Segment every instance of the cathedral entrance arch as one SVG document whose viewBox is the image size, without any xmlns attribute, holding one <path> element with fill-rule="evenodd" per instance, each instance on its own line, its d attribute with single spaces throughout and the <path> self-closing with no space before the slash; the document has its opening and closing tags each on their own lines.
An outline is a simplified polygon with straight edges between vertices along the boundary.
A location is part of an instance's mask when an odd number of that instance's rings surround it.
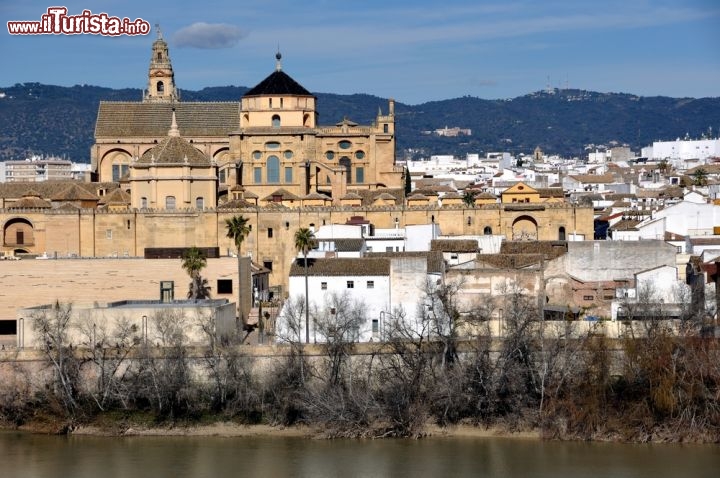
<svg viewBox="0 0 720 478">
<path fill-rule="evenodd" d="M 12 247 L 16 249 L 24 249 L 35 245 L 34 230 L 32 223 L 28 220 L 24 218 L 13 218 L 8 220 L 3 227 L 3 246 L 8 247 Z"/>
<path fill-rule="evenodd" d="M 132 161 L 132 157 L 130 153 L 123 149 L 114 149 L 107 152 L 102 158 L 98 168 L 99 182 L 119 182 L 121 177 L 129 172 L 130 165 Z"/>
<path fill-rule="evenodd" d="M 526 241 L 537 240 L 538 236 L 538 228 L 536 220 L 530 216 L 524 215 L 514 219 L 512 226 L 512 239 L 516 241 Z"/>
</svg>

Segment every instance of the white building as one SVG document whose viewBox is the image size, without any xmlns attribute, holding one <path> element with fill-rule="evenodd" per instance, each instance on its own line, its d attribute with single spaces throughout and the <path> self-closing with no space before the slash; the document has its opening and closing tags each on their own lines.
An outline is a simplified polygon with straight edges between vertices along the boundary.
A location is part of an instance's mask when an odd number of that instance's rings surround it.
<svg viewBox="0 0 720 478">
<path fill-rule="evenodd" d="M 428 280 L 434 282 L 442 276 L 443 264 L 442 255 L 438 253 L 379 253 L 363 258 L 344 258 L 316 259 L 309 261 L 307 270 L 310 324 L 310 339 L 313 343 L 326 341 L 324 324 L 344 315 L 346 311 L 337 309 L 337 303 L 342 302 L 345 306 L 359 312 L 350 339 L 363 342 L 383 339 L 391 321 L 400 318 L 414 328 L 417 321 L 417 310 L 423 299 L 423 291 Z M 278 319 L 277 330 L 278 340 L 304 340 L 304 312 L 298 313 L 297 305 L 305 302 L 305 269 L 302 261 L 294 261 L 290 271 L 288 291 L 289 297 Z M 294 330 L 300 330 L 300 337 L 295 336 Z M 300 322 L 299 327 L 295 328 L 291 324 Z"/>
<path fill-rule="evenodd" d="M 720 157 L 720 139 L 706 139 L 696 140 L 684 139 L 682 140 L 678 138 L 674 141 L 662 141 L 654 142 L 651 147 L 642 148 L 642 156 L 658 160 L 689 160 L 694 159 L 705 160 L 711 157 Z"/>
</svg>

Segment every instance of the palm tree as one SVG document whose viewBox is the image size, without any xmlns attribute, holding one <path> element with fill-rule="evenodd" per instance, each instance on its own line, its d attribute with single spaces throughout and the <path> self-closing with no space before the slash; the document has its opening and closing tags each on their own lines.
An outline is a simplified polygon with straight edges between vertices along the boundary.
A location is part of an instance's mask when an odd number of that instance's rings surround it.
<svg viewBox="0 0 720 478">
<path fill-rule="evenodd" d="M 706 170 L 702 168 L 698 168 L 693 174 L 693 184 L 697 186 L 703 186 L 707 185 L 707 182 L 708 174 Z"/>
<path fill-rule="evenodd" d="M 314 234 L 309 228 L 299 228 L 294 235 L 294 242 L 296 250 L 303 253 L 304 259 L 305 292 L 305 321 L 306 343 L 309 343 L 309 306 L 308 283 L 307 260 L 307 254 L 312 248 L 314 240 Z"/>
<path fill-rule="evenodd" d="M 200 273 L 202 269 L 206 267 L 207 261 L 201 250 L 196 247 L 191 247 L 184 252 L 182 260 L 182 268 L 187 272 L 191 279 L 188 295 L 188 299 L 205 299 L 210 297 L 209 290 L 210 288 L 206 279 L 202 278 Z"/>
<path fill-rule="evenodd" d="M 241 274 L 241 246 L 244 240 L 250 234 L 250 226 L 248 223 L 249 220 L 243 216 L 235 216 L 229 219 L 226 219 L 226 237 L 232 238 L 237 250 L 238 268 L 238 315 L 245 326 L 245 319 L 242 315 L 242 297 Z"/>
<path fill-rule="evenodd" d="M 469 190 L 465 190 L 465 191 L 462 198 L 463 202 L 466 206 L 471 207 L 475 205 L 475 199 L 476 193 L 473 191 Z"/>
</svg>

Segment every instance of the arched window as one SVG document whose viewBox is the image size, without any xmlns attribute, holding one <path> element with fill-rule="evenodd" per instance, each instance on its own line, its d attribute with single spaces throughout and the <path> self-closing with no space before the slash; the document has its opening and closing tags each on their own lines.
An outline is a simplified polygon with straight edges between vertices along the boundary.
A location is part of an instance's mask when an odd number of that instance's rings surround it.
<svg viewBox="0 0 720 478">
<path fill-rule="evenodd" d="M 157 52 L 157 60 L 160 61 L 162 60 L 162 52 Z"/>
<path fill-rule="evenodd" d="M 566 231 L 564 226 L 560 226 L 558 230 L 558 240 L 563 241 L 567 240 L 566 239 Z"/>
<path fill-rule="evenodd" d="M 486 226 L 484 229 L 484 235 L 492 235 L 492 228 L 490 226 Z"/>
<path fill-rule="evenodd" d="M 202 197 L 197 197 L 196 200 L 196 209 L 200 210 L 204 209 L 204 198 Z"/>
<path fill-rule="evenodd" d="M 168 210 L 174 210 L 176 207 L 176 198 L 173 196 L 167 196 L 166 199 L 165 204 L 165 208 Z"/>
<path fill-rule="evenodd" d="M 280 117 L 279 115 L 273 115 L 272 118 L 272 127 L 275 128 L 280 128 L 281 124 Z"/>
<path fill-rule="evenodd" d="M 140 207 L 145 210 L 148 206 L 148 202 L 147 197 L 141 197 L 140 203 Z"/>
<path fill-rule="evenodd" d="M 158 81 L 156 86 L 157 90 L 157 93 L 163 93 L 164 91 L 164 84 L 162 81 Z"/>
<path fill-rule="evenodd" d="M 339 159 L 339 166 L 344 167 L 347 173 L 346 177 L 347 179 L 347 183 L 350 184 L 352 183 L 351 168 L 351 161 L 349 157 L 345 156 L 344 156 Z"/>
<path fill-rule="evenodd" d="M 279 159 L 276 155 L 272 155 L 268 157 L 266 165 L 267 165 L 267 183 L 279 183 L 280 171 L 280 164 Z"/>
</svg>

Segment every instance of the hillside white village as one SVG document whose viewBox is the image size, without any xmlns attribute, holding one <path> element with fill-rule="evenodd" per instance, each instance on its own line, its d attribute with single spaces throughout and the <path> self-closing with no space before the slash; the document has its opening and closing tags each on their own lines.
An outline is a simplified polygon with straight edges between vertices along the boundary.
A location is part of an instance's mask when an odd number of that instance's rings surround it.
<svg viewBox="0 0 720 478">
<path fill-rule="evenodd" d="M 644 321 L 661 320 L 677 331 L 687 319 L 700 321 L 708 334 L 716 334 L 717 266 L 720 249 L 720 142 L 710 129 L 705 137 L 658 141 L 637 152 L 619 144 L 586 146 L 586 157 L 567 159 L 537 150 L 517 157 L 503 151 L 458 157 L 438 155 L 414 162 L 396 159 L 394 101 L 368 126 L 347 119 L 337 125 L 317 126 L 315 97 L 282 70 L 282 55 L 276 55 L 274 71 L 236 103 L 183 102 L 177 92 L 167 44 L 159 33 L 153 47 L 144 98 L 138 102 L 101 102 L 90 165 L 39 156 L 0 164 L 3 275 L 0 299 L 0 339 L 6 348 L 38 346 L 31 317 L 55 301 L 69 302 L 95 326 L 131 319 L 148 335 L 148 316 L 169 307 L 212 315 L 218 336 L 244 330 L 244 343 L 323 342 L 328 339 L 328 322 L 353 315 L 348 337 L 357 342 L 385 341 L 388 328 L 401 321 L 420 334 L 425 333 L 423 321 L 438 313 L 437 289 L 452 286 L 459 315 L 480 317 L 486 334 L 502 338 L 511 292 L 533 299 L 538 320 L 572 325 L 576 332 L 596 331 L 611 337 L 641 332 Z M 188 281 L 182 258 L 190 248 L 199 248 L 207 263 L 199 273 L 207 282 L 210 300 L 184 300 Z M 236 217 L 248 223 L 239 243 L 225 228 Z M 430 133 L 443 136 L 472 135 L 468 128 L 445 126 Z M 482 332 L 478 321 L 458 331 L 470 338 Z M 189 342 L 202 344 L 208 338 L 187 327 Z M 299 229 L 308 232 L 304 246 L 293 239 Z"/>
</svg>

